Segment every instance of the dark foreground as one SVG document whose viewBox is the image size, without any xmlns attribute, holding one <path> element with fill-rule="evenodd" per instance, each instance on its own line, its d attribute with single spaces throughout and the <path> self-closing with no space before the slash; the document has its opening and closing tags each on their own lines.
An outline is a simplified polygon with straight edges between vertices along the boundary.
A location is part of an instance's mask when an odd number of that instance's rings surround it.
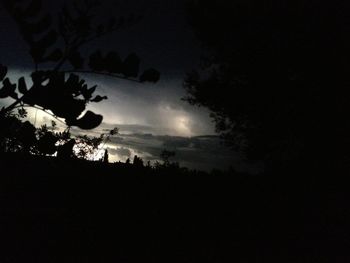
<svg viewBox="0 0 350 263">
<path fill-rule="evenodd" d="M 230 175 L 210 175 L 169 171 L 155 171 L 117 165 L 105 165 L 98 163 L 72 162 L 4 155 L 1 159 L 0 194 L 0 262 L 91 262 L 95 263 L 116 262 L 296 262 L 350 262 L 350 218 L 347 185 L 311 179 L 285 177 Z"/>
</svg>

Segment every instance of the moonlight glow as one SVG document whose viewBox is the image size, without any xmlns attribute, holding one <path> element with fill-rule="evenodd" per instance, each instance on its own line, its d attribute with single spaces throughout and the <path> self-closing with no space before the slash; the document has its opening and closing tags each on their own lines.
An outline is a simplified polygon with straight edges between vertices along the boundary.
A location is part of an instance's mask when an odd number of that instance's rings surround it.
<svg viewBox="0 0 350 263">
<path fill-rule="evenodd" d="M 176 118 L 175 119 L 175 127 L 174 127 L 178 133 L 184 136 L 191 136 L 191 131 L 189 127 L 189 118 L 188 118 L 184 116 L 180 116 Z"/>
</svg>

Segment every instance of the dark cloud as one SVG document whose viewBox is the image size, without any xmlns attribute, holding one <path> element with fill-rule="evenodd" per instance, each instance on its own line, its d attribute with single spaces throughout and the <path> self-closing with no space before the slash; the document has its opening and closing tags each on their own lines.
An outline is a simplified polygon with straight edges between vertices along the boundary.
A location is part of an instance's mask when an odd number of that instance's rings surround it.
<svg viewBox="0 0 350 263">
<path fill-rule="evenodd" d="M 114 138 L 111 139 L 111 143 L 116 145 L 119 146 L 125 147 L 133 150 L 134 152 L 143 153 L 143 156 L 149 160 L 155 160 L 159 159 L 160 154 L 162 150 L 164 147 L 162 146 L 163 142 L 156 136 L 149 135 L 133 134 L 122 134 L 117 137 L 120 137 L 124 139 L 122 140 Z"/>
<path fill-rule="evenodd" d="M 126 81 L 119 81 L 112 79 L 97 79 L 94 81 L 98 86 L 98 91 L 103 95 L 107 95 L 108 99 L 102 103 L 96 104 L 91 104 L 90 109 L 95 112 L 99 112 L 105 117 L 104 121 L 111 124 L 117 123 L 122 132 L 129 133 L 137 133 L 142 127 L 142 132 L 160 135 L 185 136 L 193 136 L 210 134 L 214 134 L 214 126 L 209 117 L 209 113 L 206 109 L 194 107 L 180 99 L 186 95 L 182 85 L 182 79 L 167 81 L 163 80 L 154 85 L 133 84 Z"/>
<path fill-rule="evenodd" d="M 231 167 L 238 170 L 249 171 L 248 168 L 251 168 L 253 172 L 255 167 L 248 167 L 247 164 L 242 161 L 242 157 L 237 153 L 226 147 L 222 144 L 218 136 L 202 136 L 186 138 L 187 137 L 173 136 L 163 136 L 148 134 L 121 134 L 116 137 L 111 139 L 111 145 L 124 149 L 130 149 L 130 152 L 138 155 L 146 161 L 155 161 L 160 159 L 160 153 L 165 149 L 175 151 L 176 155 L 171 159 L 174 161 L 179 162 L 181 166 L 187 167 L 192 169 L 196 169 L 209 171 L 215 169 L 227 170 Z"/>
<path fill-rule="evenodd" d="M 93 85 L 98 84 L 97 93 L 108 96 L 108 100 L 98 103 L 89 104 L 89 109 L 104 116 L 104 123 L 117 123 L 121 132 L 130 134 L 139 132 L 160 135 L 183 136 L 187 137 L 214 133 L 214 128 L 210 121 L 207 110 L 192 107 L 180 99 L 186 95 L 182 85 L 185 72 L 196 66 L 199 60 L 200 54 L 194 35 L 187 24 L 184 9 L 184 1 L 161 1 L 157 0 L 143 1 L 136 0 L 126 1 L 116 1 L 108 0 L 103 2 L 103 19 L 112 15 L 119 16 L 131 13 L 144 15 L 142 22 L 104 37 L 101 41 L 97 40 L 87 47 L 86 54 L 82 51 L 82 55 L 88 55 L 97 47 L 105 51 L 117 50 L 123 58 L 131 52 L 136 52 L 141 58 L 141 69 L 155 66 L 161 73 L 161 80 L 155 84 L 140 84 L 128 81 L 96 75 L 82 74 L 87 83 Z M 21 37 L 12 19 L 4 10 L 0 10 L 0 14 L 5 16 L 0 16 L 0 28 L 4 35 L 0 43 L 0 47 L 7 52 L 0 52 L 0 62 L 11 65 L 10 72 L 14 82 L 22 75 L 29 76 L 34 69 L 27 51 L 26 44 Z M 52 8 L 53 12 L 57 12 L 59 5 L 64 1 L 44 1 L 46 8 Z M 22 61 L 28 61 L 23 58 L 29 58 L 29 63 Z M 16 54 L 9 58 L 8 54 Z"/>
<path fill-rule="evenodd" d="M 104 124 L 104 131 L 108 131 L 114 128 L 115 127 L 117 127 L 120 133 L 124 133 L 124 134 L 128 133 L 132 134 L 133 133 L 137 133 L 141 131 L 145 132 L 146 133 L 150 132 L 154 132 L 154 128 L 150 126 L 146 125 L 130 124 L 119 124 L 115 125 L 111 124 Z"/>
<path fill-rule="evenodd" d="M 165 149 L 173 150 L 177 153 L 173 159 L 182 165 L 191 168 L 206 170 L 215 168 L 226 169 L 231 166 L 240 168 L 244 166 L 239 155 L 223 146 L 217 136 L 198 136 L 216 134 L 207 109 L 194 107 L 181 100 L 186 94 L 182 86 L 183 80 L 186 72 L 197 66 L 201 51 L 193 33 L 187 24 L 184 9 L 184 1 L 163 1 L 159 0 L 141 1 L 137 0 L 125 1 L 118 1 L 119 5 L 115 5 L 116 1 L 106 0 L 104 4 L 109 5 L 108 12 L 104 12 L 104 16 L 126 14 L 130 11 L 144 15 L 142 22 L 134 26 L 105 37 L 100 41 L 95 42 L 85 50 L 81 51 L 84 55 L 98 47 L 106 51 L 117 50 L 123 58 L 130 52 L 136 52 L 142 59 L 141 68 L 156 67 L 161 73 L 161 80 L 155 84 L 140 84 L 123 80 L 92 75 L 82 75 L 89 85 L 98 85 L 97 91 L 101 96 L 108 95 L 108 100 L 98 103 L 89 104 L 89 109 L 104 116 L 104 123 L 96 129 L 91 131 L 83 131 L 72 128 L 72 134 L 88 134 L 92 136 L 98 136 L 102 133 L 107 133 L 115 127 L 119 127 L 120 135 L 114 137 L 106 144 L 113 160 L 125 158 L 137 154 L 147 161 L 159 160 L 161 151 Z M 7 51 L 0 53 L 0 62 L 11 65 L 10 74 L 14 81 L 23 75 L 29 76 L 33 66 L 25 45 L 19 34 L 13 21 L 4 11 L 0 9 L 0 29 L 3 37 L 0 43 L 0 48 Z M 29 112 L 29 119 L 38 126 L 47 121 L 43 114 L 34 110 Z M 54 11 L 61 1 L 56 1 Z M 50 4 L 52 0 L 44 2 Z"/>
<path fill-rule="evenodd" d="M 131 151 L 127 148 L 122 147 L 112 148 L 108 147 L 108 152 L 113 155 L 117 155 L 121 157 L 130 157 L 131 155 Z"/>
<path fill-rule="evenodd" d="M 192 169 L 204 170 L 209 171 L 213 169 L 217 169 L 226 170 L 232 167 L 238 170 L 249 171 L 254 171 L 256 167 L 249 166 L 242 160 L 243 158 L 238 153 L 222 144 L 220 137 L 215 135 L 197 136 L 189 137 L 165 135 L 160 135 L 149 133 L 143 133 L 145 126 L 141 125 L 128 125 L 108 124 L 104 123 L 97 129 L 89 132 L 89 135 L 98 136 L 102 133 L 106 133 L 114 127 L 120 127 L 120 130 L 133 130 L 135 133 L 125 133 L 121 132 L 117 135 L 111 137 L 107 143 L 107 148 L 113 161 L 123 161 L 136 155 L 140 156 L 143 160 L 153 162 L 160 161 L 160 154 L 165 149 L 175 151 L 176 155 L 171 160 L 179 163 L 180 165 Z M 152 126 L 147 128 L 152 132 Z M 77 130 L 78 134 L 81 131 Z"/>
</svg>

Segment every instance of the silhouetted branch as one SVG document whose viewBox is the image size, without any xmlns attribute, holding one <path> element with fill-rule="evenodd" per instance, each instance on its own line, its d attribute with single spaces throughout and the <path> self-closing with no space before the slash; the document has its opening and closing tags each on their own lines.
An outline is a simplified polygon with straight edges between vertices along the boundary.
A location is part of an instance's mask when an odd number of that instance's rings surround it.
<svg viewBox="0 0 350 263">
<path fill-rule="evenodd" d="M 64 125 L 68 125 L 63 121 L 58 118 L 58 117 L 42 108 L 34 105 L 35 106 L 27 105 L 18 105 L 20 106 L 16 106 L 11 109 L 13 110 L 17 108 L 33 108 L 41 111 L 49 115 L 55 119 L 56 120 L 64 124 Z"/>
<path fill-rule="evenodd" d="M 157 82 L 160 76 L 159 72 L 152 68 L 145 70 L 138 80 L 140 60 L 138 56 L 133 53 L 128 55 L 123 61 L 116 52 L 110 52 L 104 57 L 99 50 L 90 55 L 90 60 L 87 64 L 91 69 L 84 69 L 86 58 L 82 57 L 79 50 L 81 46 L 120 29 L 124 24 L 123 16 L 116 25 L 115 19 L 110 20 L 108 25 L 100 24 L 96 26 L 91 25 L 95 12 L 95 8 L 98 2 L 85 2 L 86 6 L 79 6 L 74 1 L 73 6 L 76 12 L 71 13 L 69 7 L 63 5 L 58 27 L 52 26 L 52 19 L 50 14 L 41 15 L 41 0 L 27 0 L 37 5 L 34 11 L 28 7 L 24 12 L 20 12 L 21 8 L 17 8 L 17 1 L 7 3 L 10 14 L 18 24 L 24 39 L 30 46 L 30 53 L 35 63 L 35 69 L 31 76 L 34 83 L 31 87 L 27 85 L 24 77 L 19 78 L 18 85 L 10 82 L 9 78 L 5 79 L 8 68 L 0 65 L 1 80 L 3 85 L 1 98 L 10 97 L 15 100 L 8 106 L 2 108 L 0 112 L 1 116 L 23 105 L 37 105 L 50 110 L 55 116 L 68 120 L 68 126 L 77 126 L 83 129 L 92 129 L 101 123 L 103 116 L 89 111 L 81 118 L 77 119 L 86 108 L 88 102 L 100 102 L 108 96 L 93 96 L 96 86 L 89 88 L 83 79 L 76 75 L 72 74 L 65 80 L 66 73 L 96 74 L 140 83 L 147 82 Z M 45 69 L 39 71 L 39 64 L 54 63 L 51 70 Z M 59 33 L 64 42 L 63 48 L 58 42 Z M 66 63 L 70 63 L 74 69 L 67 70 Z M 127 24 L 134 21 L 133 17 L 129 17 Z M 60 91 L 61 87 L 69 92 Z M 33 22 L 33 17 L 37 18 L 37 22 Z M 65 107 L 64 103 L 68 103 L 69 107 Z M 48 80 L 48 85 L 42 83 Z M 77 98 L 80 94 L 84 98 Z M 97 58 L 93 60 L 96 53 Z M 39 39 L 38 34 L 42 35 Z"/>
<path fill-rule="evenodd" d="M 74 73 L 91 74 L 102 75 L 121 79 L 135 82 L 140 83 L 141 83 L 141 81 L 136 79 L 132 79 L 118 75 L 111 73 L 105 72 L 101 72 L 89 70 L 69 70 L 65 71 L 62 72 L 66 73 Z"/>
<path fill-rule="evenodd" d="M 2 113 L 4 114 L 8 112 L 10 112 L 14 109 L 18 107 L 17 106 L 23 99 L 24 95 L 23 95 L 14 102 L 7 107 L 3 108 L 0 112 L 0 114 Z"/>
<path fill-rule="evenodd" d="M 110 137 L 114 135 L 119 133 L 117 129 L 118 128 L 114 128 L 114 129 L 110 131 L 110 132 L 104 140 L 104 142 L 100 149 L 99 148 L 97 152 L 95 152 L 95 155 L 94 153 L 93 158 L 96 158 L 104 147 L 109 140 L 110 142 Z"/>
</svg>

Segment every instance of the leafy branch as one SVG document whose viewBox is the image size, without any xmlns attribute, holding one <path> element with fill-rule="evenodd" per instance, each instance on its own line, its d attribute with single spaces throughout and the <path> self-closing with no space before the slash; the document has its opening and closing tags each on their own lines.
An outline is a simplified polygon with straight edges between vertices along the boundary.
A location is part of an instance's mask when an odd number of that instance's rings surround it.
<svg viewBox="0 0 350 263">
<path fill-rule="evenodd" d="M 71 7 L 64 5 L 59 17 L 58 28 L 54 26 L 52 15 L 42 13 L 42 0 L 32 0 L 18 1 L 2 0 L 1 2 L 13 17 L 19 28 L 24 40 L 28 43 L 35 66 L 35 70 L 31 75 L 33 86 L 28 87 L 24 77 L 19 78 L 18 83 L 12 83 L 7 76 L 7 67 L 0 65 L 0 81 L 2 81 L 2 88 L 0 85 L 0 98 L 10 97 L 16 101 L 0 110 L 0 116 L 12 111 L 19 105 L 26 105 L 32 107 L 39 107 L 42 111 L 50 110 L 56 116 L 65 119 L 65 123 L 69 126 L 77 126 L 83 129 L 92 129 L 98 126 L 102 121 L 103 117 L 88 110 L 83 117 L 79 118 L 85 110 L 88 103 L 101 101 L 108 98 L 105 96 L 93 95 L 97 86 L 89 87 L 77 74 L 96 74 L 138 82 L 157 82 L 160 76 L 159 72 L 151 68 L 139 75 L 140 59 L 135 53 L 130 54 L 125 59 L 121 59 L 117 52 L 111 51 L 104 55 L 98 49 L 90 55 L 88 59 L 84 58 L 79 51 L 82 46 L 120 28 L 137 22 L 139 18 L 129 17 L 129 19 L 120 18 L 119 21 L 112 19 L 105 25 L 100 24 L 94 27 L 93 16 L 99 1 L 85 0 L 80 4 L 76 1 L 71 2 Z M 56 63 L 52 70 L 39 70 L 39 65 Z M 67 61 L 74 67 L 70 70 L 60 70 Z M 61 47 L 60 39 L 64 41 L 64 48 Z"/>
</svg>

